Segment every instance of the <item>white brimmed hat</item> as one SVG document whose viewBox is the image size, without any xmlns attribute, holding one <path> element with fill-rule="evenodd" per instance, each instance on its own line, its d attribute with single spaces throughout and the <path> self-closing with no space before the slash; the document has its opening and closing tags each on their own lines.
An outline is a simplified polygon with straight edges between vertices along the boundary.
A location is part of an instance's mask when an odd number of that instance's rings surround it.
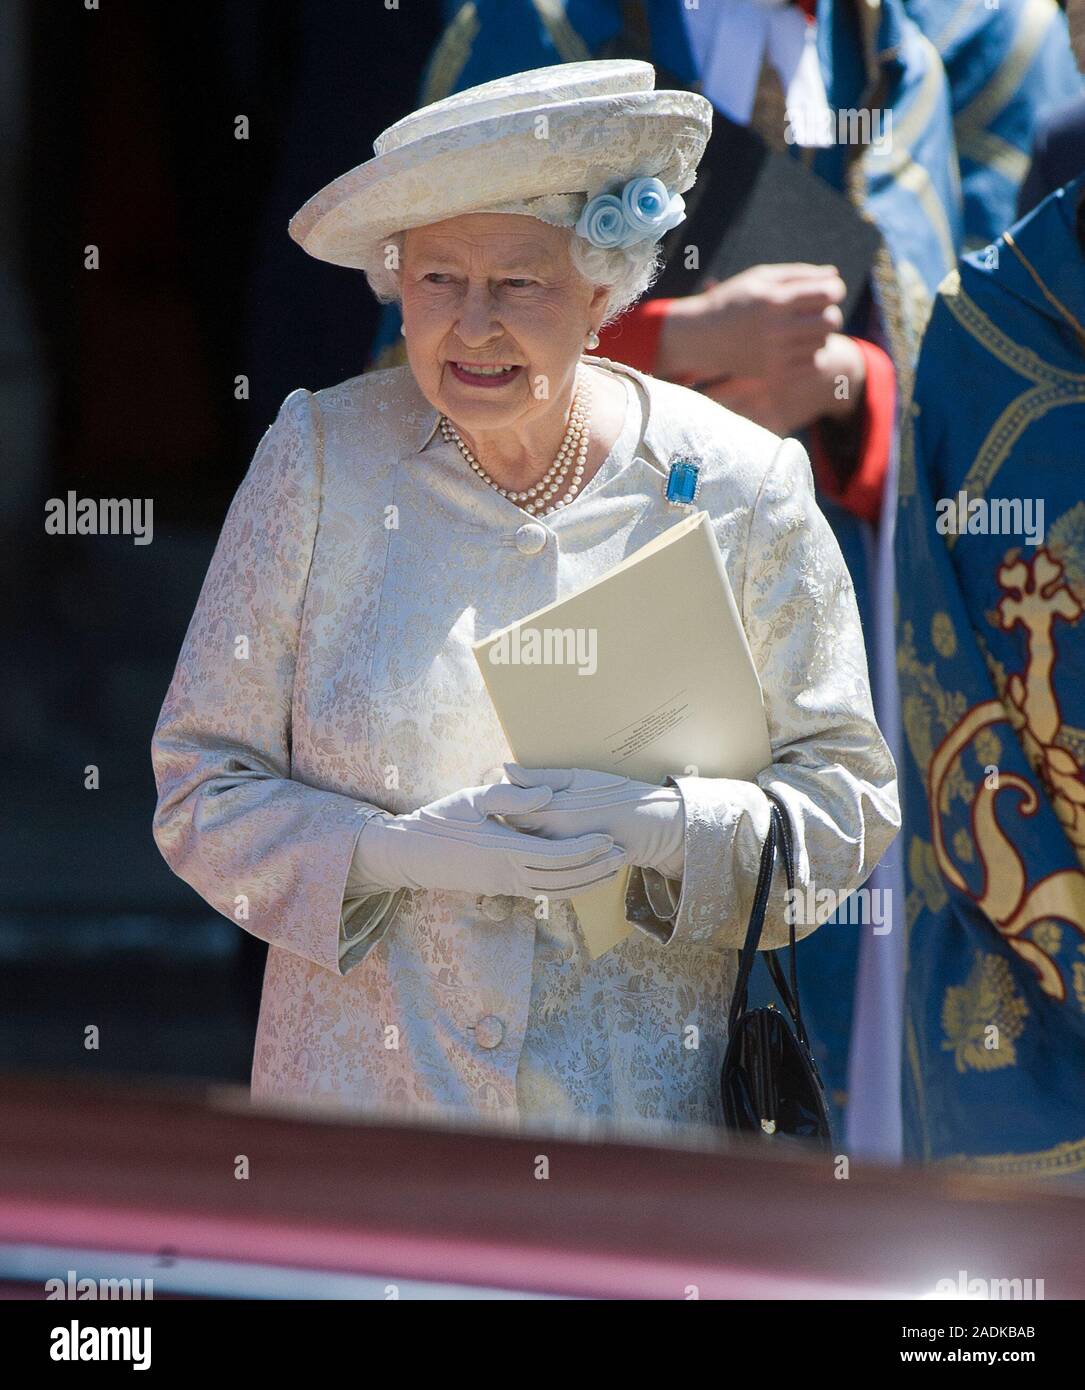
<svg viewBox="0 0 1085 1390">
<path fill-rule="evenodd" d="M 575 225 L 589 199 L 640 179 L 659 179 L 674 198 L 690 188 L 711 130 L 712 105 L 697 93 L 654 89 L 654 68 L 646 62 L 618 60 L 573 63 L 531 70 L 473 87 L 416 111 L 385 130 L 375 142 L 375 157 L 328 184 L 302 207 L 289 224 L 290 235 L 313 257 L 359 269 L 373 264 L 374 254 L 395 233 L 470 212 L 517 210 L 559 225 Z"/>
</svg>

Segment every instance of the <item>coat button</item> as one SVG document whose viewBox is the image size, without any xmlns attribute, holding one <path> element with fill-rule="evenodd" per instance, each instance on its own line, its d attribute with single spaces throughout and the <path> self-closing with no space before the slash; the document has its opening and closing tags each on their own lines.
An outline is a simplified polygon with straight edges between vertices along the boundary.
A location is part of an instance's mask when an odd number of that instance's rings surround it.
<svg viewBox="0 0 1085 1390">
<path fill-rule="evenodd" d="M 545 548 L 547 540 L 547 533 L 545 528 L 537 522 L 528 522 L 518 528 L 515 534 L 515 541 L 517 548 L 522 554 L 529 555 L 537 554 Z"/>
<path fill-rule="evenodd" d="M 475 1040 L 478 1045 L 486 1049 L 492 1049 L 498 1047 L 504 1039 L 505 1028 L 501 1019 L 491 1015 L 484 1017 L 478 1021 L 474 1028 Z"/>
<path fill-rule="evenodd" d="M 504 896 L 493 896 L 481 898 L 481 912 L 490 920 L 496 922 L 503 922 L 509 917 L 511 910 L 511 904 L 508 898 Z"/>
</svg>

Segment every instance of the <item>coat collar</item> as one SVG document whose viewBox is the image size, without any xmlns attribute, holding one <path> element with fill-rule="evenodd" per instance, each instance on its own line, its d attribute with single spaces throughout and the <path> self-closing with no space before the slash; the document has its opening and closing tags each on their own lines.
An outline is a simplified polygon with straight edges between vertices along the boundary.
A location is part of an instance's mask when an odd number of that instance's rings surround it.
<svg viewBox="0 0 1085 1390">
<path fill-rule="evenodd" d="M 1015 227 L 1003 234 L 1002 241 L 1008 243 L 1013 256 L 1003 255 L 997 265 L 999 287 L 1025 301 L 1034 312 L 1053 323 L 1063 334 L 1072 333 L 1080 350 L 1085 350 L 1085 278 L 1082 274 L 1083 249 L 1077 232 L 1079 212 L 1085 199 L 1085 175 L 1056 191 Z M 973 253 L 982 261 L 985 252 Z"/>
<path fill-rule="evenodd" d="M 631 378 L 642 388 L 644 416 L 642 447 L 640 451 L 662 474 L 666 471 L 663 461 L 668 455 L 659 411 L 653 408 L 657 401 L 660 384 L 653 378 L 625 364 L 592 354 L 582 356 L 581 361 L 605 367 Z M 405 415 L 409 453 L 418 454 L 428 445 L 438 427 L 440 413 L 423 395 L 408 367 L 410 402 Z"/>
</svg>

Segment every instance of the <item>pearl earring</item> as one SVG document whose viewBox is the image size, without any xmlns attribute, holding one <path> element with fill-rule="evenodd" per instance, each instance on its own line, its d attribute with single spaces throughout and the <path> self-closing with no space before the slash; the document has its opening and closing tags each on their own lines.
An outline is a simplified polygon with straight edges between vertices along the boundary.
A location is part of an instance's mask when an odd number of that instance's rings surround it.
<svg viewBox="0 0 1085 1390">
<path fill-rule="evenodd" d="M 406 337 L 406 332 L 405 325 L 401 321 L 400 334 L 404 337 Z"/>
<path fill-rule="evenodd" d="M 600 344 L 600 339 L 598 333 L 593 330 L 588 333 L 586 340 L 586 345 L 589 350 L 593 350 L 598 348 Z"/>
</svg>

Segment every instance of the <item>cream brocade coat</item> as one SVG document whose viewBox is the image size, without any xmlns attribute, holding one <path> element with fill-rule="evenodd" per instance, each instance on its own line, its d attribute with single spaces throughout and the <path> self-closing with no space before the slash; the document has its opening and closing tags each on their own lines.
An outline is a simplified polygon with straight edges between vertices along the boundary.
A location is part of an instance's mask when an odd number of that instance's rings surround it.
<svg viewBox="0 0 1085 1390">
<path fill-rule="evenodd" d="M 866 879 L 899 826 L 894 764 L 872 714 L 863 640 L 850 576 L 814 497 L 807 454 L 696 392 L 605 362 L 637 387 L 644 427 L 634 451 L 602 468 L 569 508 L 536 521 L 481 482 L 452 449 L 431 448 L 437 419 L 406 366 L 365 375 L 320 392 L 293 391 L 264 437 L 229 511 L 155 731 L 156 840 L 169 865 L 213 906 L 270 945 L 252 1071 L 253 1097 L 318 1101 L 418 1115 L 474 1114 L 508 1122 L 594 1116 L 618 1126 L 721 1122 L 718 1081 L 734 974 L 769 815 L 757 783 L 676 775 L 686 808 L 685 869 L 677 910 L 665 920 L 634 870 L 626 905 L 639 930 L 593 963 L 569 903 L 551 903 L 549 921 L 536 923 L 533 901 L 409 889 L 354 901 L 344 894 L 356 839 L 375 808 L 403 814 L 459 788 L 496 780 L 510 752 L 471 652 L 470 643 L 582 585 L 688 513 L 664 499 L 668 461 L 687 453 L 702 460 L 699 507 L 710 512 L 763 687 L 774 761 L 757 779 L 785 800 L 797 835 L 799 883 L 850 891 Z M 782 887 L 764 937 L 773 946 L 786 941 Z"/>
</svg>

